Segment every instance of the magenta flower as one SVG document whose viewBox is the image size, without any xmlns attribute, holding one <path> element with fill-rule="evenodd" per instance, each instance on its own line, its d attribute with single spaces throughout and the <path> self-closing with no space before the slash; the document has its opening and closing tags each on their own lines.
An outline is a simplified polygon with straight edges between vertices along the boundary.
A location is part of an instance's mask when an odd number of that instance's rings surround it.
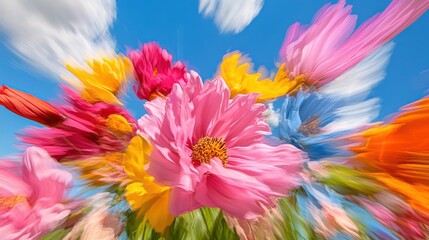
<svg viewBox="0 0 429 240">
<path fill-rule="evenodd" d="M 150 139 L 153 146 L 148 171 L 160 183 L 171 188 L 170 212 L 174 215 L 179 215 L 203 206 L 220 208 L 235 217 L 251 219 L 264 213 L 267 207 L 273 206 L 274 198 L 287 195 L 288 191 L 299 184 L 298 175 L 305 157 L 301 151 L 289 144 L 271 146 L 264 143 L 264 137 L 270 130 L 263 117 L 265 106 L 255 102 L 257 95 L 239 95 L 230 100 L 230 91 L 221 77 L 204 83 L 195 72 L 186 75 L 189 81 L 187 85 L 175 84 L 166 99 L 159 98 L 145 104 L 148 114 L 139 119 L 139 127 L 144 135 Z"/>
<path fill-rule="evenodd" d="M 28 239 L 39 238 L 44 234 L 53 229 L 68 215 L 70 211 L 62 202 L 66 189 L 71 182 L 72 178 L 71 174 L 63 170 L 54 168 L 54 161 L 45 150 L 35 147 L 30 147 L 25 152 L 22 167 L 19 171 L 13 171 L 7 164 L 3 165 L 3 160 L 0 166 L 0 235 L 2 239 Z"/>
<path fill-rule="evenodd" d="M 301 74 L 306 75 L 308 83 L 319 87 L 333 80 L 363 60 L 370 55 L 379 47 L 385 44 L 419 18 L 429 7 L 429 0 L 393 0 L 384 12 L 374 16 L 363 24 L 355 31 L 357 16 L 351 14 L 351 6 L 345 6 L 345 0 L 340 0 L 337 4 L 324 6 L 315 17 L 312 25 L 308 27 L 304 27 L 297 23 L 291 26 L 287 34 L 280 52 L 281 61 L 285 63 L 292 75 L 297 76 Z"/>
<path fill-rule="evenodd" d="M 134 73 L 137 84 L 134 89 L 138 97 L 141 99 L 151 100 L 159 96 L 167 96 L 171 90 L 174 83 L 185 82 L 184 75 L 186 72 L 186 67 L 180 62 L 176 62 L 172 67 L 172 57 L 166 50 L 161 48 L 155 43 L 147 43 L 149 44 L 144 44 L 140 54 L 136 50 L 128 54 L 133 64 L 134 68 Z"/>
<path fill-rule="evenodd" d="M 66 158 L 70 160 L 81 159 L 104 153 L 121 152 L 126 148 L 136 129 L 136 122 L 126 111 L 119 107 L 108 103 L 100 102 L 93 104 L 81 99 L 78 94 L 69 88 L 64 87 L 65 94 L 67 103 L 63 105 L 58 105 L 57 108 L 66 118 L 64 122 L 51 127 L 37 128 L 30 128 L 24 131 L 24 134 L 20 137 L 23 142 L 44 148 L 52 157 L 58 160 Z"/>
</svg>

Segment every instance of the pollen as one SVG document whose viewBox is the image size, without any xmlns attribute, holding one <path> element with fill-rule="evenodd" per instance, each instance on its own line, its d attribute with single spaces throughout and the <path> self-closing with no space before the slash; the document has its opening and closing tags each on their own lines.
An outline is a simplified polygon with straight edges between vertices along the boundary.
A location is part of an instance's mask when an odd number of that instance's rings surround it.
<svg viewBox="0 0 429 240">
<path fill-rule="evenodd" d="M 194 164 L 198 165 L 202 163 L 210 163 L 210 159 L 217 158 L 221 160 L 224 166 L 227 164 L 227 160 L 229 156 L 227 154 L 227 150 L 224 141 L 220 138 L 214 138 L 205 136 L 207 137 L 200 138 L 198 142 L 192 147 L 192 153 L 191 157 Z"/>
<path fill-rule="evenodd" d="M 25 202 L 27 201 L 26 197 L 22 196 L 7 196 L 5 197 L 0 197 L 0 210 L 3 209 L 9 209 L 15 206 L 20 203 Z"/>
</svg>

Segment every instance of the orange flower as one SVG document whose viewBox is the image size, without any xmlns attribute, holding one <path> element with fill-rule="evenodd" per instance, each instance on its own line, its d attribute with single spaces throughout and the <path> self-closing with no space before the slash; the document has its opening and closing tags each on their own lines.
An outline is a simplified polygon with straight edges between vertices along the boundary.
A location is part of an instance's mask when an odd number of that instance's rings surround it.
<svg viewBox="0 0 429 240">
<path fill-rule="evenodd" d="M 429 96 L 414 103 L 402 108 L 402 112 L 395 117 L 389 124 L 378 124 L 364 131 L 358 135 L 359 145 L 350 149 L 356 153 L 355 160 L 365 163 L 368 168 L 366 170 L 370 172 L 380 181 L 393 190 L 402 194 L 407 198 L 409 203 L 415 208 L 429 213 L 429 207 L 420 207 L 426 206 L 428 202 L 424 199 L 429 199 L 429 124 Z"/>
<path fill-rule="evenodd" d="M 429 186 L 417 183 L 415 184 L 411 184 L 398 178 L 395 178 L 385 173 L 374 173 L 376 174 L 371 174 L 384 184 L 392 190 L 400 193 L 406 198 L 409 205 L 418 211 L 423 212 L 429 215 Z"/>
<path fill-rule="evenodd" d="M 13 89 L 7 87 L 3 85 L 0 89 L 0 104 L 16 114 L 28 119 L 32 120 L 45 125 L 52 126 L 64 121 L 65 117 L 55 108 L 50 104 L 29 94 Z"/>
</svg>

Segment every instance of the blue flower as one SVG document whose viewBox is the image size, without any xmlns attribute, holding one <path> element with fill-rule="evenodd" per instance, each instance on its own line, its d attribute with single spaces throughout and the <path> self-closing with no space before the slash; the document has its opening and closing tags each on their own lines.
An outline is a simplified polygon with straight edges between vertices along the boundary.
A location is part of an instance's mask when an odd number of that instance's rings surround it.
<svg viewBox="0 0 429 240">
<path fill-rule="evenodd" d="M 340 148 L 341 144 L 337 138 L 349 131 L 327 131 L 325 127 L 333 123 L 341 117 L 337 114 L 341 108 L 351 103 L 347 101 L 334 98 L 315 92 L 311 93 L 300 91 L 294 96 L 287 96 L 284 101 L 283 105 L 280 112 L 280 138 L 285 141 L 299 148 L 308 153 L 310 160 L 317 160 L 328 157 L 338 156 L 346 153 L 346 151 Z"/>
</svg>

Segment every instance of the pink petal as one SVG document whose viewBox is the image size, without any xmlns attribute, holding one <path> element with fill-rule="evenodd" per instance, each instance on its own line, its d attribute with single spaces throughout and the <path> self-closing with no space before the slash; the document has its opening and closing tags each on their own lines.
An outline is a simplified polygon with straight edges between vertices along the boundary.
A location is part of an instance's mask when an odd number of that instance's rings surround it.
<svg viewBox="0 0 429 240">
<path fill-rule="evenodd" d="M 72 181 L 72 177 L 70 173 L 60 169 L 54 168 L 54 161 L 45 150 L 37 147 L 29 147 L 24 154 L 23 179 L 31 185 L 33 190 L 32 199 L 43 204 L 45 206 L 50 206 L 63 199 L 65 191 Z"/>
<path fill-rule="evenodd" d="M 288 191 L 296 187 L 300 184 L 300 180 L 299 173 L 301 172 L 303 163 L 307 158 L 304 152 L 289 144 L 284 144 L 277 146 L 271 146 L 261 143 L 243 147 L 237 147 L 233 148 L 228 151 L 229 156 L 228 161 L 227 168 L 242 172 L 260 181 L 269 187 L 278 196 L 282 196 L 287 195 Z"/>
<path fill-rule="evenodd" d="M 195 197 L 195 193 L 193 191 L 189 191 L 181 188 L 173 188 L 170 197 L 175 200 L 170 202 L 169 210 L 171 214 L 175 216 L 179 216 L 186 213 L 202 207 L 202 205 L 196 201 Z"/>
<path fill-rule="evenodd" d="M 195 191 L 195 197 L 198 202 L 205 206 L 220 208 L 230 214 L 236 217 L 250 219 L 255 217 L 264 213 L 263 205 L 272 205 L 269 197 L 272 193 L 270 188 L 251 176 L 242 173 L 242 172 L 223 167 L 223 166 L 220 160 L 217 159 L 212 161 L 210 165 L 205 164 L 199 169 L 201 177 L 201 181 L 198 185 Z"/>
<path fill-rule="evenodd" d="M 311 26 L 306 29 L 301 27 L 298 23 L 291 26 L 285 38 L 280 54 L 280 58 L 290 69 L 291 73 L 295 76 L 302 74 L 307 75 L 309 82 L 318 86 L 322 86 L 338 77 L 373 53 L 376 49 L 385 44 L 419 18 L 429 7 L 429 0 L 393 0 L 384 12 L 375 16 L 364 23 L 353 33 L 356 23 L 356 16 L 350 14 L 351 10 L 351 6 L 345 6 L 345 0 L 340 0 L 337 4 L 324 6 L 315 17 Z"/>
</svg>

